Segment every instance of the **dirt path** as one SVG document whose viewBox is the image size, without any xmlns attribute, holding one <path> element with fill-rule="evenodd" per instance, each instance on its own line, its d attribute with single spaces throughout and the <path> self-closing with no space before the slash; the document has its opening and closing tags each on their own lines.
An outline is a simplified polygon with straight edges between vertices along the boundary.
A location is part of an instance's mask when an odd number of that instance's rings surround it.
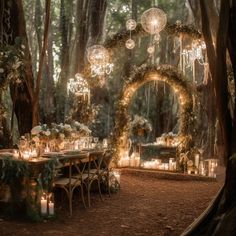
<svg viewBox="0 0 236 236">
<path fill-rule="evenodd" d="M 121 176 L 122 187 L 119 193 L 113 194 L 111 198 L 105 196 L 102 203 L 97 195 L 93 195 L 92 200 L 92 207 L 89 209 L 84 209 L 81 203 L 75 204 L 74 208 L 73 217 L 69 219 L 67 211 L 62 210 L 58 210 L 58 219 L 54 221 L 47 221 L 35 224 L 16 221 L 0 221 L 0 236 L 11 236 L 15 235 L 20 236 L 26 235 L 39 236 L 62 236 L 78 236 L 76 235 L 85 236 L 111 236 L 142 236 L 146 235 L 159 236 L 163 235 L 167 236 L 178 235 L 196 218 L 201 214 L 216 194 L 222 184 L 222 179 L 218 182 L 184 181 L 162 180 L 154 178 L 141 176 L 136 176 L 126 173 Z"/>
</svg>

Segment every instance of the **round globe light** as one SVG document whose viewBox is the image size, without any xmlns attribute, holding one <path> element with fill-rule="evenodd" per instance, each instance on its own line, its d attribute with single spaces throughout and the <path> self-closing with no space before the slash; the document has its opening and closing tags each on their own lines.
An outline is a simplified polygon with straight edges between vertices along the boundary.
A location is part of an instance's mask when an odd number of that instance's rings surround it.
<svg viewBox="0 0 236 236">
<path fill-rule="evenodd" d="M 150 34 L 156 34 L 163 30 L 166 25 L 167 21 L 167 19 L 166 15 L 164 11 L 158 8 L 150 8 L 143 13 L 141 17 L 141 24 L 144 30 Z"/>
<path fill-rule="evenodd" d="M 155 46 L 150 46 L 147 48 L 147 52 L 150 54 L 153 54 L 155 51 Z"/>
<path fill-rule="evenodd" d="M 135 29 L 137 25 L 136 21 L 132 19 L 130 19 L 126 21 L 126 28 L 127 30 L 131 30 L 131 31 Z"/>
<path fill-rule="evenodd" d="M 133 49 L 135 47 L 135 43 L 134 40 L 130 39 L 128 39 L 125 43 L 126 48 L 129 49 Z"/>
<path fill-rule="evenodd" d="M 87 58 L 90 63 L 90 64 L 99 65 L 104 65 L 108 63 L 109 63 L 109 53 L 107 49 L 101 45 L 96 45 L 89 47 L 87 50 Z"/>
</svg>

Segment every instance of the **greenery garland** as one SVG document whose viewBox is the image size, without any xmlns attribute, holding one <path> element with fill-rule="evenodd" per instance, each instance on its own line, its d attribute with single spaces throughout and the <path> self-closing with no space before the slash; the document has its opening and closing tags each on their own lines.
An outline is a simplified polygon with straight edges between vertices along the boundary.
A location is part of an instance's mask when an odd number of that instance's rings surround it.
<svg viewBox="0 0 236 236">
<path fill-rule="evenodd" d="M 180 37 L 181 36 L 186 38 L 190 38 L 194 40 L 198 40 L 202 39 L 202 34 L 192 25 L 186 25 L 179 22 L 178 22 L 174 24 L 167 24 L 163 32 L 169 35 Z M 125 47 L 125 43 L 130 37 L 130 31 L 128 30 L 121 30 L 121 31 L 106 39 L 103 45 L 110 53 L 111 54 L 113 54 L 115 49 L 122 47 Z M 85 67 L 82 74 L 83 74 L 84 78 L 87 80 L 90 87 L 95 87 L 99 84 L 96 82 L 98 81 L 93 78 L 91 78 L 90 70 L 90 66 L 89 64 L 85 66 Z M 150 35 L 145 31 L 144 31 L 140 23 L 138 23 L 136 29 L 132 31 L 132 35 L 134 38 L 137 37 L 144 37 Z"/>
<path fill-rule="evenodd" d="M 116 115 L 115 126 L 112 138 L 112 145 L 116 150 L 114 160 L 116 162 L 118 161 L 123 148 L 125 143 L 126 143 L 130 128 L 130 118 L 128 112 L 129 106 L 133 95 L 137 89 L 147 82 L 157 80 L 165 82 L 169 84 L 179 95 L 179 101 L 182 102 L 180 109 L 179 119 L 180 123 L 179 134 L 180 136 L 187 137 L 188 142 L 184 144 L 186 148 L 191 140 L 191 135 L 193 127 L 195 114 L 194 115 L 193 102 L 194 88 L 188 80 L 179 72 L 177 68 L 169 65 L 163 65 L 159 67 L 144 64 L 139 67 L 134 69 L 130 77 L 126 81 L 123 88 L 123 91 L 116 105 Z"/>
<path fill-rule="evenodd" d="M 178 23 L 172 24 L 167 24 L 164 30 L 163 29 L 163 33 L 167 33 L 168 35 L 188 37 L 192 39 L 193 39 L 197 40 L 202 38 L 202 34 L 197 30 L 195 29 L 193 25 L 186 25 L 176 22 Z M 118 47 L 124 47 L 125 43 L 126 40 L 130 38 L 130 31 L 128 30 L 122 30 L 106 40 L 104 44 L 105 47 L 110 51 Z M 150 35 L 142 28 L 141 24 L 138 24 L 135 30 L 132 31 L 132 36 L 135 37 L 142 37 Z"/>
</svg>

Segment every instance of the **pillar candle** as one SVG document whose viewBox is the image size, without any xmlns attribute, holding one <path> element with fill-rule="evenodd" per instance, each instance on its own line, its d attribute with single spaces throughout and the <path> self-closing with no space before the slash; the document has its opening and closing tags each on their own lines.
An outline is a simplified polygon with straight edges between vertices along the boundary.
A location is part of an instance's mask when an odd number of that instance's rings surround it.
<svg viewBox="0 0 236 236">
<path fill-rule="evenodd" d="M 41 214 L 45 214 L 43 215 L 47 214 L 47 200 L 43 198 L 41 200 Z"/>
<path fill-rule="evenodd" d="M 54 215 L 54 203 L 50 201 L 49 204 L 49 215 Z"/>
</svg>

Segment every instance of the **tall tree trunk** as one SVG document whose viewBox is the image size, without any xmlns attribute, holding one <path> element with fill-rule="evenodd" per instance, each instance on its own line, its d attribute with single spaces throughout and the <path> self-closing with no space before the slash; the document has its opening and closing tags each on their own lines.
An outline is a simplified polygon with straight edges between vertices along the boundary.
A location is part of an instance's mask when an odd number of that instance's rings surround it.
<svg viewBox="0 0 236 236">
<path fill-rule="evenodd" d="M 217 36 L 216 53 L 215 64 L 211 65 L 213 77 L 213 81 L 216 95 L 217 112 L 222 135 L 225 147 L 225 156 L 227 163 L 226 179 L 223 187 L 213 203 L 209 207 L 207 211 L 191 226 L 187 229 L 183 235 L 212 235 L 216 236 L 227 235 L 231 236 L 235 235 L 236 229 L 235 221 L 236 209 L 236 154 L 233 154 L 236 146 L 236 141 L 235 137 L 236 133 L 236 116 L 232 117 L 230 116 L 230 112 L 228 106 L 228 87 L 227 72 L 226 57 L 227 47 L 229 47 L 229 40 L 235 40 L 236 35 L 232 36 L 228 30 L 230 25 L 235 23 L 231 20 L 235 17 L 235 4 L 230 5 L 231 1 L 227 0 L 222 0 L 221 4 L 218 33 Z M 202 22 L 204 22 L 203 31 L 205 36 L 210 34 L 210 26 L 208 23 L 208 19 L 205 13 L 206 6 L 204 0 L 200 0 L 203 18 Z M 209 41 L 206 41 L 208 49 L 209 49 Z M 236 50 L 232 46 L 230 50 Z M 234 75 L 234 81 L 235 79 L 235 73 Z"/>
<path fill-rule="evenodd" d="M 14 110 L 17 118 L 18 124 L 19 133 L 22 135 L 29 132 L 32 127 L 33 113 L 32 106 L 34 97 L 33 82 L 33 74 L 31 64 L 31 57 L 29 49 L 26 31 L 26 27 L 22 2 L 21 0 L 17 1 L 13 1 L 11 7 L 11 27 L 13 32 L 11 41 L 7 43 L 13 45 L 15 38 L 20 37 L 24 40 L 25 52 L 24 50 L 25 55 L 24 59 L 26 60 L 25 67 L 24 81 L 22 86 L 16 88 L 16 94 L 15 91 L 15 85 L 11 86 L 11 95 L 14 106 Z"/>
<path fill-rule="evenodd" d="M 67 96 L 67 83 L 69 75 L 69 72 L 70 62 L 72 62 L 74 58 L 73 57 L 71 61 L 70 55 L 71 33 L 70 29 L 70 25 L 72 14 L 72 9 L 73 5 L 71 3 L 68 7 L 64 0 L 60 0 L 60 24 L 61 48 L 62 48 L 60 57 L 60 61 L 61 71 L 57 87 L 57 99 L 56 97 L 57 105 L 57 122 L 64 122 L 65 117 L 65 113 Z"/>
</svg>

